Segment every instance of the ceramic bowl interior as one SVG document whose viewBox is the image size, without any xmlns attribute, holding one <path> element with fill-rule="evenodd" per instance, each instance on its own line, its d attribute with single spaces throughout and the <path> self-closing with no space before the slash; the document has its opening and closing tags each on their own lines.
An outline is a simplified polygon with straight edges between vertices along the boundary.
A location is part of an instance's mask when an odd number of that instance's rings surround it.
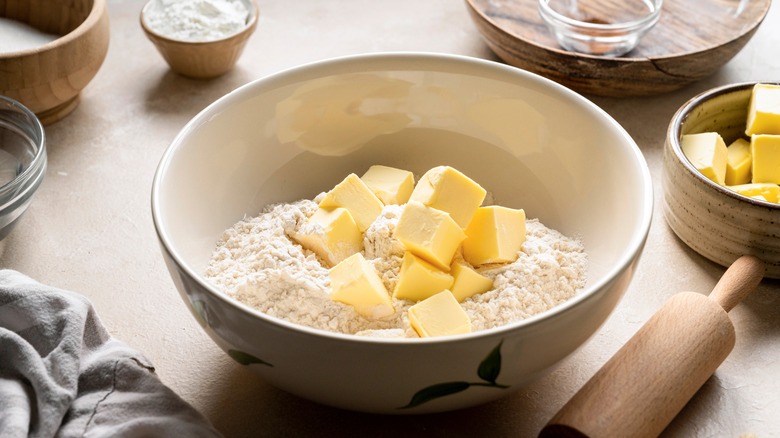
<svg viewBox="0 0 780 438">
<path fill-rule="evenodd" d="M 589 338 L 612 310 L 627 286 L 648 232 L 652 208 L 652 189 L 646 164 L 635 143 L 615 121 L 586 99 L 544 78 L 497 63 L 462 57 L 427 54 L 378 54 L 342 58 L 299 67 L 248 84 L 216 101 L 186 125 L 164 154 L 155 177 L 152 199 L 153 218 L 168 267 L 184 300 L 218 345 L 229 352 L 242 351 L 273 365 L 252 367 L 272 384 L 315 401 L 360 411 L 396 413 L 415 391 L 439 381 L 471 379 L 480 360 L 500 343 L 504 365 L 500 379 L 513 389 L 541 375 Z M 489 189 L 497 204 L 524 209 L 528 215 L 565 234 L 583 239 L 589 258 L 588 283 L 581 293 L 565 304 L 521 322 L 481 332 L 435 339 L 367 339 L 310 329 L 261 314 L 221 294 L 202 274 L 222 232 L 245 216 L 255 216 L 266 204 L 312 197 L 334 185 L 350 172 L 360 174 L 373 163 L 408 169 L 419 175 L 436 165 L 451 165 Z M 413 412 L 432 412 L 468 406 L 502 396 L 502 391 L 474 390 L 421 406 Z M 329 361 L 317 360 L 317 353 L 329 356 Z"/>
<path fill-rule="evenodd" d="M 54 40 L 33 47 L 21 46 L 20 50 L 0 51 L 0 94 L 16 100 L 32 111 L 44 125 L 54 123 L 71 113 L 78 105 L 80 93 L 96 75 L 107 54 L 109 41 L 109 20 L 106 0 L 5 0 L 0 8 L 0 16 L 32 28 L 44 34 L 51 34 Z"/>
<path fill-rule="evenodd" d="M 728 85 L 709 90 L 693 98 L 680 108 L 671 121 L 668 129 L 664 154 L 664 214 L 667 222 L 680 239 L 699 254 L 723 266 L 728 266 L 742 255 L 756 255 L 767 264 L 767 277 L 780 279 L 780 238 L 775 231 L 780 219 L 780 205 L 749 198 L 717 184 L 702 175 L 688 160 L 682 151 L 680 140 L 682 135 L 705 132 L 719 132 L 727 144 L 744 136 L 749 102 L 754 82 Z"/>
<path fill-rule="evenodd" d="M 256 29 L 259 11 L 256 1 L 252 0 L 241 0 L 245 5 L 249 13 L 245 27 L 237 33 L 221 38 L 202 41 L 188 41 L 169 36 L 157 31 L 149 25 L 148 16 L 154 8 L 160 8 L 161 0 L 150 0 L 141 11 L 140 21 L 142 29 L 172 70 L 181 75 L 197 79 L 209 79 L 223 75 L 233 68 L 242 54 L 247 41 Z"/>
<path fill-rule="evenodd" d="M 18 102 L 0 95 L 0 241 L 9 234 L 29 205 L 34 194 L 44 177 L 47 160 L 43 127 L 37 117 L 29 110 Z"/>
</svg>

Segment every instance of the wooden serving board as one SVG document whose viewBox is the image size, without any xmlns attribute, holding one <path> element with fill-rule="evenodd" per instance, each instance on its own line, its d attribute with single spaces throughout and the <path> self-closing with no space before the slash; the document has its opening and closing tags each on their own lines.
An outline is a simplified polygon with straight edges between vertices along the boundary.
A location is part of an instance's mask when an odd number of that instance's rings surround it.
<svg viewBox="0 0 780 438">
<path fill-rule="evenodd" d="M 665 0 L 659 22 L 645 36 L 634 50 L 621 57 L 613 58 L 588 55 L 566 51 L 559 46 L 539 15 L 537 0 L 466 0 L 470 15 L 489 47 L 506 63 L 543 75 L 579 92 L 615 97 L 652 95 L 671 91 L 712 74 L 741 50 L 757 29 L 768 11 L 771 0 Z"/>
</svg>

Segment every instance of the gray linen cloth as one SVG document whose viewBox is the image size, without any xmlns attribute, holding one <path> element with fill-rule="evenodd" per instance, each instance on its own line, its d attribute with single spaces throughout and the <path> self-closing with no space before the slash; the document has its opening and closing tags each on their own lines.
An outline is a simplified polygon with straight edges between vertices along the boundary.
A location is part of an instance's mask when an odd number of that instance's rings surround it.
<svg viewBox="0 0 780 438">
<path fill-rule="evenodd" d="M 109 335 L 89 301 L 79 294 L 43 285 L 16 271 L 0 269 L 0 437 L 210 437 L 221 436 L 203 416 L 159 380 L 152 365 L 142 354 Z"/>
</svg>

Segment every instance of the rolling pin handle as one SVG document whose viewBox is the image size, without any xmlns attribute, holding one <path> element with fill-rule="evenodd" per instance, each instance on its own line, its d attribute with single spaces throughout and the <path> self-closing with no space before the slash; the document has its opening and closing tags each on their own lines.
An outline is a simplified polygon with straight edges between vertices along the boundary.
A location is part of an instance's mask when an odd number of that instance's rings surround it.
<svg viewBox="0 0 780 438">
<path fill-rule="evenodd" d="M 749 255 L 745 255 L 736 260 L 727 270 L 718 282 L 709 296 L 714 301 L 720 305 L 727 313 L 732 309 L 756 288 L 761 281 L 766 269 L 765 265 L 759 258 Z"/>
<path fill-rule="evenodd" d="M 540 438 L 558 437 L 567 438 L 627 436 L 636 437 L 657 437 L 729 354 L 735 344 L 735 330 L 727 313 L 758 286 L 765 271 L 765 264 L 755 256 L 743 256 L 734 262 L 726 271 L 709 296 L 693 292 L 682 292 L 671 297 L 609 361 L 560 409 L 539 434 Z"/>
</svg>

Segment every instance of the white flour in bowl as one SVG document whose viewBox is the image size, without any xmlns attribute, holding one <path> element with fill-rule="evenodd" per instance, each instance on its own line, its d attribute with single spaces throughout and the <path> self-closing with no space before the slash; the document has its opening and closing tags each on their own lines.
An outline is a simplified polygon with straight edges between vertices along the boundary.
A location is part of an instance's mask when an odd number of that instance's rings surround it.
<svg viewBox="0 0 780 438">
<path fill-rule="evenodd" d="M 370 320 L 359 315 L 352 307 L 330 299 L 329 272 L 312 252 L 304 249 L 288 237 L 317 209 L 316 199 L 268 206 L 260 215 L 242 220 L 223 233 L 206 271 L 206 276 L 228 295 L 261 312 L 295 323 L 319 329 L 350 334 L 387 337 L 418 337 L 407 321 L 406 311 L 414 302 L 393 299 L 396 312 L 390 319 Z M 462 306 L 470 318 L 473 331 L 488 329 L 521 320 L 565 302 L 585 285 L 587 257 L 581 242 L 546 227 L 536 219 L 528 219 L 526 223 L 527 238 L 517 260 L 508 264 L 480 267 L 479 272 L 494 280 L 494 289 L 464 300 Z M 379 272 L 389 292 L 393 290 L 404 251 L 403 244 L 393 237 L 393 231 L 402 210 L 401 206 L 387 205 L 380 216 L 364 234 L 364 255 Z"/>
<path fill-rule="evenodd" d="M 43 32 L 28 24 L 18 21 L 3 17 L 0 17 L 0 48 L 0 54 L 26 50 L 42 46 L 59 38 L 58 35 Z"/>
<path fill-rule="evenodd" d="M 242 0 L 157 0 L 145 11 L 144 18 L 147 26 L 157 33 L 173 39 L 193 42 L 218 40 L 236 34 L 246 26 L 250 11 Z"/>
</svg>

